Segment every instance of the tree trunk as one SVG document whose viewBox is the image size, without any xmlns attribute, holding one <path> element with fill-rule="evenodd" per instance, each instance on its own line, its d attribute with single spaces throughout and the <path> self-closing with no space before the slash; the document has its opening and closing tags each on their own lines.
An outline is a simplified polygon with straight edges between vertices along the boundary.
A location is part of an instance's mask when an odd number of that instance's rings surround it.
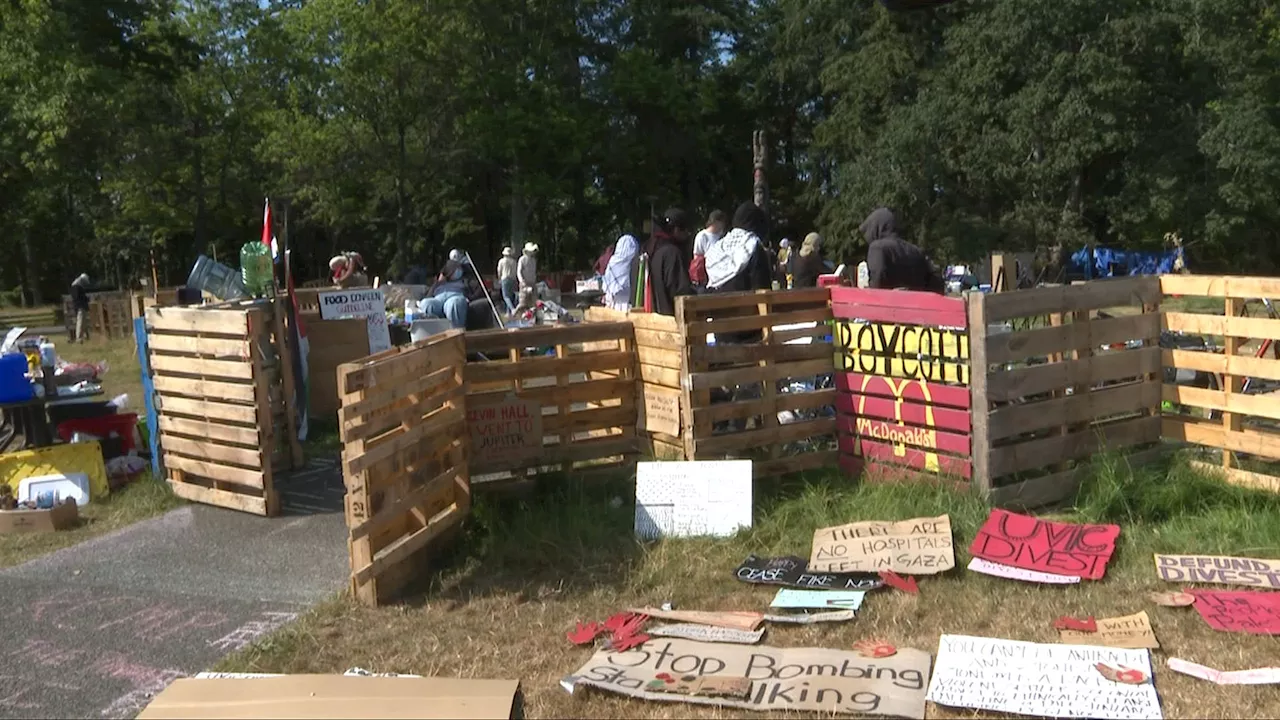
<svg viewBox="0 0 1280 720">
<path fill-rule="evenodd" d="M 397 127 L 397 147 L 398 157 L 397 161 L 396 192 L 397 204 L 395 226 L 395 254 L 387 269 L 388 276 L 400 277 L 409 260 L 410 254 L 405 224 L 407 199 L 406 192 L 407 158 L 406 135 L 407 129 L 402 121 Z"/>
<path fill-rule="evenodd" d="M 39 279 L 39 274 L 34 252 L 30 228 L 23 228 L 22 239 L 23 265 L 20 272 L 21 284 L 29 291 L 31 304 L 37 306 L 44 304 Z M 22 302 L 25 306 L 27 293 L 22 293 Z"/>
<path fill-rule="evenodd" d="M 513 250 L 518 254 L 525 242 L 528 211 L 523 190 L 519 164 L 513 166 L 511 177 L 511 234 Z"/>
</svg>

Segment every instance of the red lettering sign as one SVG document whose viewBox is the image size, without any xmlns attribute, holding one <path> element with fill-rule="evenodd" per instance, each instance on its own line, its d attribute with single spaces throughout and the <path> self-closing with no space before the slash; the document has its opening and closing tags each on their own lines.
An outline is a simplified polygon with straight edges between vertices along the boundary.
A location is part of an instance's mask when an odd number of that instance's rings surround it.
<svg viewBox="0 0 1280 720">
<path fill-rule="evenodd" d="M 1224 632 L 1239 632 L 1261 635 L 1280 635 L 1280 593 L 1259 591 L 1244 591 L 1226 592 L 1199 590 L 1188 590 L 1196 599 L 1194 606 L 1206 623 L 1213 629 Z"/>
<path fill-rule="evenodd" d="M 997 509 L 992 511 L 970 547 L 971 554 L 989 561 L 1034 571 L 1097 580 L 1103 577 L 1107 563 L 1114 552 L 1120 529 L 1117 525 L 1085 525 L 1050 522 Z"/>
</svg>

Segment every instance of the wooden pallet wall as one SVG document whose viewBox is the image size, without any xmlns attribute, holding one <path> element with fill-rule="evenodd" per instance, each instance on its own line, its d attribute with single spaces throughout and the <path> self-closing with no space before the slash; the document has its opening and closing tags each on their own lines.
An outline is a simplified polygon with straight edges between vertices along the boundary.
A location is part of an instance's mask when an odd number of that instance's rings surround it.
<svg viewBox="0 0 1280 720">
<path fill-rule="evenodd" d="M 262 515 L 275 515 L 280 508 L 273 482 L 274 472 L 302 465 L 302 449 L 297 440 L 293 404 L 293 380 L 288 343 L 278 340 L 285 337 L 283 316 L 266 301 L 201 307 L 151 307 L 146 312 L 147 342 L 166 478 L 177 495 L 190 500 Z"/>
<path fill-rule="evenodd" d="M 89 325 L 88 332 L 91 339 L 112 339 L 132 336 L 132 321 L 136 313 L 132 292 L 123 291 L 89 292 L 90 303 L 87 318 Z M 74 337 L 76 315 L 70 295 L 63 295 L 63 312 L 65 323 L 69 337 Z"/>
<path fill-rule="evenodd" d="M 733 458 L 752 459 L 756 478 L 836 465 L 836 420 L 831 410 L 837 396 L 834 388 L 802 392 L 782 392 L 792 381 L 809 382 L 833 372 L 829 322 L 832 318 L 828 289 L 713 294 L 677 298 L 675 319 L 683 342 L 682 408 L 689 408 L 682 439 L 686 458 L 694 461 Z M 788 423 L 780 419 L 779 413 L 802 418 Z M 720 389 L 737 387 L 734 396 L 725 395 Z M 754 337 L 731 337 L 752 332 Z"/>
<path fill-rule="evenodd" d="M 423 572 L 424 560 L 458 527 L 470 511 L 470 458 L 464 387 L 465 342 L 461 331 L 452 330 L 415 344 L 389 350 L 337 368 L 338 388 L 342 395 L 340 414 L 343 474 L 347 492 L 345 508 L 349 537 L 352 592 L 361 602 L 374 607 L 394 597 Z"/>
<path fill-rule="evenodd" d="M 517 331 L 495 330 L 464 333 L 468 360 L 465 371 L 468 411 L 519 401 L 536 419 L 542 441 L 521 455 L 476 452 L 471 467 L 475 484 L 520 480 L 547 473 L 611 473 L 629 466 L 636 456 L 636 387 L 632 324 L 623 322 L 539 327 Z"/>
</svg>

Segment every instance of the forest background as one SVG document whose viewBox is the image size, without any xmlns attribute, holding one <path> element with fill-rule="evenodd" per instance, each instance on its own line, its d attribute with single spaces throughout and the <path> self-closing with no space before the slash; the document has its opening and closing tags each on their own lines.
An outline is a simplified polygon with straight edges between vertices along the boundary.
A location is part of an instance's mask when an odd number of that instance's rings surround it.
<svg viewBox="0 0 1280 720">
<path fill-rule="evenodd" d="M 180 284 L 199 253 L 231 261 L 241 243 L 259 236 L 264 197 L 289 201 L 289 233 L 301 277 L 321 277 L 336 250 L 359 250 L 382 277 L 396 277 L 412 264 L 435 267 L 451 246 L 465 247 L 487 265 L 505 244 L 540 243 L 544 268 L 583 269 L 622 232 L 638 230 L 651 211 L 678 204 L 699 216 L 752 198 L 752 132 L 766 131 L 773 241 L 819 229 L 838 260 L 858 259 L 858 223 L 877 205 L 897 209 L 908 235 L 941 261 L 975 261 L 991 251 L 1095 243 L 1131 249 L 1161 249 L 1166 232 L 1182 236 L 1193 270 L 1273 274 L 1280 260 L 1280 4 L 1269 0 L 965 0 L 935 10 L 891 12 L 868 0 L 0 0 L 0 287 L 10 301 L 47 302 L 83 270 L 105 285 L 134 285 L 157 262 L 162 286 Z"/>
</svg>

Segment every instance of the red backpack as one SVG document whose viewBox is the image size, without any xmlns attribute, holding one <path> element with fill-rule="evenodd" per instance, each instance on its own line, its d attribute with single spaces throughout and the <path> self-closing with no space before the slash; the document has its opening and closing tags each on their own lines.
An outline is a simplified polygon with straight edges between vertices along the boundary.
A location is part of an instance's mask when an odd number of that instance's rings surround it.
<svg viewBox="0 0 1280 720">
<path fill-rule="evenodd" d="M 696 284 L 702 285 L 706 285 L 708 281 L 705 256 L 695 254 L 689 266 L 688 270 L 691 281 Z"/>
</svg>

